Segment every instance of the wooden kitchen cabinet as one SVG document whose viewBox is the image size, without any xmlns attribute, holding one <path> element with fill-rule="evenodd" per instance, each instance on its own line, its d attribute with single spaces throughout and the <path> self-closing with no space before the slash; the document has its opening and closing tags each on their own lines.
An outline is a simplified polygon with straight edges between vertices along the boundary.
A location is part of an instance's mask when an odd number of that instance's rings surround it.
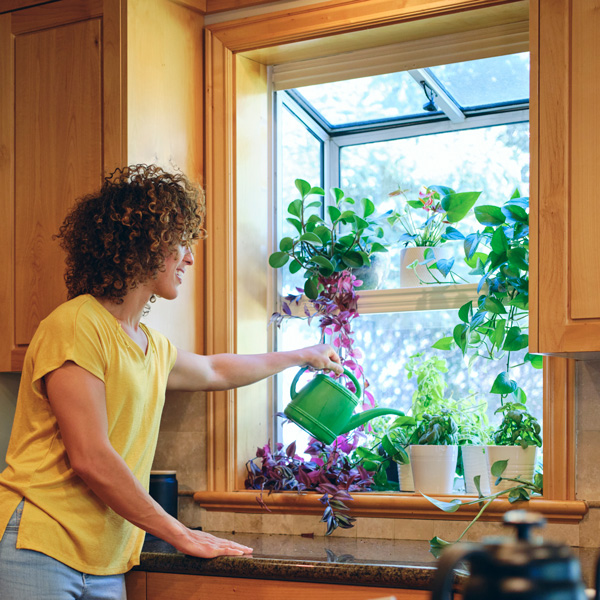
<svg viewBox="0 0 600 600">
<path fill-rule="evenodd" d="M 399 600 L 424 600 L 430 597 L 430 592 L 423 590 L 408 590 L 378 587 L 298 582 L 224 577 L 156 573 L 150 572 L 146 573 L 133 571 L 126 575 L 128 600 L 171 600 L 175 598 L 197 599 L 214 598 L 221 600 L 241 599 L 246 600 L 302 600 L 309 598 L 313 600 L 375 600 L 392 596 Z"/>
<path fill-rule="evenodd" d="M 141 162 L 156 163 L 166 168 L 178 167 L 196 181 L 202 181 L 202 15 L 170 0 L 60 0 L 0 15 L 0 245 L 4 262 L 0 274 L 0 371 L 20 370 L 27 346 L 40 320 L 67 298 L 63 279 L 64 254 L 53 237 L 74 200 L 100 187 L 104 176 L 120 166 Z M 167 309 L 158 305 L 148 322 L 165 333 L 179 346 L 198 351 L 201 338 L 198 293 L 193 276 L 189 277 L 180 297 Z"/>
<path fill-rule="evenodd" d="M 532 74 L 531 105 L 531 205 L 530 350 L 534 352 L 580 356 L 600 351 L 600 240 L 597 209 L 597 189 L 600 172 L 600 118 L 593 102 L 600 92 L 600 2 L 596 0 L 531 0 L 530 5 L 530 43 Z"/>
</svg>

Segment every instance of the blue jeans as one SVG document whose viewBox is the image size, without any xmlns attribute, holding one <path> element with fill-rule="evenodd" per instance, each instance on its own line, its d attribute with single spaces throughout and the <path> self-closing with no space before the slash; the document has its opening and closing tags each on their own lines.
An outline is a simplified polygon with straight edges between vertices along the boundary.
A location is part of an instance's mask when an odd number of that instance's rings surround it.
<svg viewBox="0 0 600 600">
<path fill-rule="evenodd" d="M 15 511 L 0 542 L 0 600 L 126 600 L 124 575 L 98 576 L 81 573 L 42 553 L 29 550 L 16 548 L 17 535 L 23 508 L 23 500 Z"/>
</svg>

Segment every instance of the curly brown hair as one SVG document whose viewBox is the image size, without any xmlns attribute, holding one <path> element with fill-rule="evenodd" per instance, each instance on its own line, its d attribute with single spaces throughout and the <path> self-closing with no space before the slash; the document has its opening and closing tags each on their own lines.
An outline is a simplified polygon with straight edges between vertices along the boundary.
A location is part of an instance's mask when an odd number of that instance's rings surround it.
<svg viewBox="0 0 600 600">
<path fill-rule="evenodd" d="M 55 237 L 67 254 L 65 278 L 69 300 L 85 293 L 120 303 L 128 291 L 156 276 L 163 267 L 165 258 L 180 245 L 190 246 L 205 235 L 203 224 L 205 213 L 204 194 L 200 187 L 193 184 L 181 173 L 171 174 L 154 165 L 139 164 L 115 170 L 104 182 L 99 192 L 82 197 L 69 212 Z"/>
</svg>

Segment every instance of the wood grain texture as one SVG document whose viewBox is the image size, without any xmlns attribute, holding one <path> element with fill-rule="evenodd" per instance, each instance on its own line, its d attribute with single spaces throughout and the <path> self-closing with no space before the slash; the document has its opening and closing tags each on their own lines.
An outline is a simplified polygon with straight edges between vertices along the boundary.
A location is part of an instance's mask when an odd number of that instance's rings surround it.
<svg viewBox="0 0 600 600">
<path fill-rule="evenodd" d="M 531 231 L 532 253 L 531 262 L 535 264 L 530 274 L 532 320 L 530 330 L 532 351 L 566 356 L 571 353 L 600 352 L 600 265 L 595 258 L 600 247 L 590 203 L 594 193 L 591 188 L 599 170 L 600 154 L 600 120 L 588 107 L 588 100 L 600 87 L 596 32 L 600 23 L 600 6 L 597 0 L 541 2 L 537 0 L 532 5 L 532 39 L 536 40 L 538 63 L 531 92 L 534 120 L 532 124 L 532 209 L 536 214 Z"/>
<path fill-rule="evenodd" d="M 210 234 L 206 242 L 206 352 L 210 354 L 224 352 L 235 352 L 235 325 L 236 278 L 235 249 L 236 245 L 234 168 L 235 145 L 234 130 L 234 55 L 216 38 L 206 31 L 205 46 L 207 68 L 205 81 L 206 133 L 205 140 L 206 156 L 207 228 Z M 235 391 L 215 391 L 207 394 L 207 476 L 208 488 L 212 490 L 234 490 L 236 485 L 235 459 L 236 453 Z"/>
<path fill-rule="evenodd" d="M 579 0 L 571 5 L 571 63 L 569 87 L 571 96 L 570 119 L 570 180 L 569 259 L 570 319 L 600 319 L 600 259 L 600 224 L 597 218 L 590 218 L 593 213 L 590 206 L 597 194 L 596 185 L 600 175 L 600 114 L 590 106 L 590 98 L 600 97 L 600 3 L 596 0 Z"/>
<path fill-rule="evenodd" d="M 449 520 L 447 515 L 419 494 L 377 493 L 353 493 L 353 501 L 348 503 L 352 515 L 356 517 L 390 518 L 399 519 L 413 518 L 422 519 Z M 256 499 L 259 494 L 256 490 L 245 490 L 231 493 L 202 491 L 194 493 L 194 500 L 207 510 L 224 511 L 231 511 L 243 513 L 259 513 L 264 510 L 260 508 Z M 296 492 L 274 492 L 270 494 L 265 493 L 262 499 L 273 514 L 322 515 L 323 509 L 319 501 L 320 494 L 313 492 L 300 494 Z M 588 507 L 584 501 L 572 500 L 551 500 L 543 498 L 533 498 L 525 506 L 545 515 L 550 522 L 561 523 L 577 523 L 588 513 Z M 493 501 L 480 519 L 484 521 L 500 521 L 505 512 L 519 505 L 509 503 L 507 499 L 498 499 Z M 463 521 L 472 519 L 479 512 L 478 504 L 463 506 L 456 512 L 452 514 L 452 520 Z M 438 498 L 449 500 L 447 496 Z"/>
<path fill-rule="evenodd" d="M 453 15 L 454 22 L 460 22 L 469 12 L 498 6 L 514 4 L 514 0 L 346 0 L 320 3 L 219 24 L 211 25 L 210 29 L 232 52 L 242 52 L 284 44 L 296 43 L 385 27 L 417 20 Z M 471 23 L 471 28 L 477 28 L 477 23 Z M 392 42 L 379 41 L 383 44 Z"/>
<path fill-rule="evenodd" d="M 146 581 L 147 577 L 147 573 L 140 571 L 131 571 L 125 574 L 125 579 L 127 596 L 127 600 L 146 600 L 147 596 L 147 585 Z"/>
<path fill-rule="evenodd" d="M 12 371 L 11 354 L 14 343 L 14 216 L 14 56 L 14 37 L 11 30 L 11 15 L 1 15 L 0 20 L 0 210 L 2 217 L 0 221 L 0 251 L 3 257 L 3 266 L 0 270 L 0 334 L 0 371 Z"/>
<path fill-rule="evenodd" d="M 55 307 L 66 299 L 66 290 L 61 276 L 64 269 L 64 254 L 53 237 L 75 198 L 92 191 L 98 184 L 102 169 L 101 23 L 98 18 L 17 36 L 15 49 L 16 95 L 15 128 L 15 269 L 15 344 L 27 344 L 41 320 Z"/>
<path fill-rule="evenodd" d="M 62 25 L 101 17 L 104 11 L 103 0 L 62 0 L 33 7 L 29 9 L 18 11 L 12 14 L 12 30 L 15 35 L 53 27 L 58 27 Z"/>
<path fill-rule="evenodd" d="M 401 590 L 389 588 L 281 581 L 221 577 L 148 573 L 148 584 L 147 600 L 172 600 L 172 598 L 186 598 L 190 600 L 210 598 L 217 598 L 221 600 L 241 599 L 246 600 L 280 600 L 283 596 L 288 600 L 305 600 L 309 598 L 316 600 L 374 600 L 378 598 L 389 598 L 392 594 L 398 600 L 423 600 L 430 597 L 430 592 L 422 590 Z"/>
</svg>

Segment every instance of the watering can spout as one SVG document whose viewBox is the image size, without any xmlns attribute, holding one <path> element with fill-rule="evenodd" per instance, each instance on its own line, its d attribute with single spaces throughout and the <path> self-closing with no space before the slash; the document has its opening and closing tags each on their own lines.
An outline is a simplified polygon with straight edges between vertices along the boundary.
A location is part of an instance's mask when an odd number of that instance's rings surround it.
<svg viewBox="0 0 600 600">
<path fill-rule="evenodd" d="M 353 415 L 343 428 L 339 433 L 344 434 L 349 432 L 363 425 L 374 418 L 387 415 L 405 416 L 404 412 L 398 410 L 385 408 L 375 408 L 377 409 L 372 409 Z"/>
</svg>

